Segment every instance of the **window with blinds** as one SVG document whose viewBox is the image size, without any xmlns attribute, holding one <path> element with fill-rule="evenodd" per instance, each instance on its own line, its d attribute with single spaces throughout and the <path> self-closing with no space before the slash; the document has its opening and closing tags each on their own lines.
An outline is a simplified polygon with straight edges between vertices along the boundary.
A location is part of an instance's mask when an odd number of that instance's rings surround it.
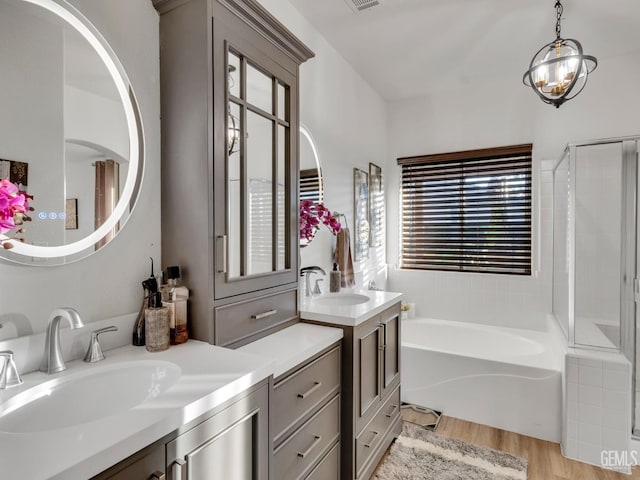
<svg viewBox="0 0 640 480">
<path fill-rule="evenodd" d="M 437 270 L 531 275 L 531 200 L 532 144 L 512 146 L 397 159 L 401 169 L 401 267 L 409 269 Z"/>
</svg>

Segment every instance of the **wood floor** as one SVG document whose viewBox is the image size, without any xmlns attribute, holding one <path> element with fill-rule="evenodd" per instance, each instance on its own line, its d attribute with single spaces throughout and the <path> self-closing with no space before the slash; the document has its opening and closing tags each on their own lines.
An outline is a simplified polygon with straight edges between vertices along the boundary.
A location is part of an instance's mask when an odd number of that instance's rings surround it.
<svg viewBox="0 0 640 480">
<path fill-rule="evenodd" d="M 615 472 L 565 458 L 561 455 L 559 444 L 533 438 L 510 432 L 449 417 L 443 416 L 436 431 L 440 434 L 472 443 L 485 446 L 528 459 L 528 480 L 619 480 L 640 479 L 640 468 L 634 467 L 632 476 Z"/>
<path fill-rule="evenodd" d="M 634 467 L 631 476 L 615 472 L 568 459 L 561 455 L 559 444 L 537 439 L 506 431 L 450 417 L 444 416 L 440 419 L 436 432 L 442 435 L 462 440 L 474 444 L 488 447 L 528 459 L 528 480 L 640 480 L 640 467 Z"/>
</svg>

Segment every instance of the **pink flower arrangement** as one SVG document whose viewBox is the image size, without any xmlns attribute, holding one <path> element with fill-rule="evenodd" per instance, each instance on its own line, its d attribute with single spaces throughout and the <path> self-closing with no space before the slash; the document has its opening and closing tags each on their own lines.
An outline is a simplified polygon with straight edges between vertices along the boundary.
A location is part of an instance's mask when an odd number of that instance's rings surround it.
<svg viewBox="0 0 640 480">
<path fill-rule="evenodd" d="M 24 239 L 16 236 L 20 233 L 23 233 L 22 224 L 26 221 L 32 220 L 26 213 L 33 210 L 29 205 L 28 200 L 34 198 L 25 192 L 20 191 L 18 187 L 7 179 L 4 179 L 0 181 L 0 234 L 15 230 L 13 236 L 6 239 L 0 239 L 0 245 L 6 249 L 14 247 L 9 240 L 13 238 L 14 240 L 24 241 Z"/>
<path fill-rule="evenodd" d="M 323 204 L 314 202 L 310 200 L 300 200 L 300 240 L 311 241 L 315 235 L 316 231 L 319 230 L 321 223 L 328 227 L 331 232 L 335 235 L 341 230 L 341 226 L 339 222 Z"/>
</svg>

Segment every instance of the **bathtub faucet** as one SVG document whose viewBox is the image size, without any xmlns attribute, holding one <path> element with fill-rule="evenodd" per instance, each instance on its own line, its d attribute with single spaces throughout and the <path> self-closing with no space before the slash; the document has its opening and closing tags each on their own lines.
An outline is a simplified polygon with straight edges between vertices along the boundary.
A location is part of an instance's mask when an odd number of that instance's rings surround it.
<svg viewBox="0 0 640 480">
<path fill-rule="evenodd" d="M 326 272 L 320 267 L 316 266 L 307 266 L 309 267 L 304 267 L 300 269 L 300 275 L 305 277 L 305 297 L 312 297 L 311 280 L 311 275 L 319 272 L 326 276 Z"/>
</svg>

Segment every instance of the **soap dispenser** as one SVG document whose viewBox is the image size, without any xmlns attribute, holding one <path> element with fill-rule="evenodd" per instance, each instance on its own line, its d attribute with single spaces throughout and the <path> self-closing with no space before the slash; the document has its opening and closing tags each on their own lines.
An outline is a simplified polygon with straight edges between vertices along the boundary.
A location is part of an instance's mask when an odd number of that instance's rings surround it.
<svg viewBox="0 0 640 480">
<path fill-rule="evenodd" d="M 333 263 L 333 269 L 330 273 L 330 292 L 335 293 L 339 292 L 341 288 L 341 273 L 338 268 L 338 263 Z"/>
</svg>

